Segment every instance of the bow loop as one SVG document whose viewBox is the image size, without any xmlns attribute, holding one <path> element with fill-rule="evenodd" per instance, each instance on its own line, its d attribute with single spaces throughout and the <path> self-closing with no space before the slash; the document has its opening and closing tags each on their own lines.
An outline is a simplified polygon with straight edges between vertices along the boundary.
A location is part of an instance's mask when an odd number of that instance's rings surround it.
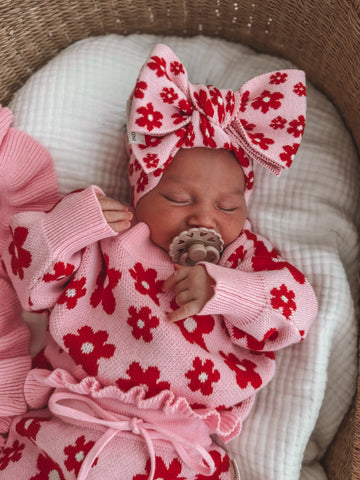
<svg viewBox="0 0 360 480">
<path fill-rule="evenodd" d="M 134 199 L 158 183 L 162 173 L 180 148 L 206 147 L 233 150 L 243 168 L 247 182 L 247 190 L 251 190 L 253 174 L 253 161 L 255 160 L 277 175 L 290 166 L 298 149 L 304 132 L 306 107 L 305 73 L 295 69 L 284 70 L 263 74 L 248 81 L 238 90 L 220 89 L 211 85 L 191 84 L 184 66 L 171 49 L 159 43 L 154 49 L 150 57 L 141 70 L 131 98 L 132 103 L 128 120 L 128 128 L 131 158 L 130 167 L 130 180 L 133 186 Z M 157 181 L 148 179 L 149 174 L 157 177 Z"/>
</svg>

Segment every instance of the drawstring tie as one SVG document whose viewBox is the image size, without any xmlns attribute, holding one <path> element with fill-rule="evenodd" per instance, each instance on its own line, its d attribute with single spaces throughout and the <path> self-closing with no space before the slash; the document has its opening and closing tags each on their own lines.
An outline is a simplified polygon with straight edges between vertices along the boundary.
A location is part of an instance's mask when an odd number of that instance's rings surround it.
<svg viewBox="0 0 360 480">
<path fill-rule="evenodd" d="M 77 421 L 108 427 L 106 431 L 95 443 L 83 461 L 78 476 L 78 480 L 86 480 L 93 463 L 110 441 L 121 432 L 127 431 L 142 437 L 146 444 L 150 458 L 151 466 L 148 480 L 154 480 L 156 462 L 155 457 L 154 440 L 162 439 L 170 442 L 184 463 L 195 472 L 205 475 L 213 474 L 215 470 L 215 464 L 209 453 L 202 445 L 200 436 L 197 429 L 194 429 L 191 441 L 159 425 L 148 423 L 139 418 L 114 413 L 99 406 L 93 399 L 79 394 L 66 392 L 55 392 L 51 395 L 48 405 L 50 411 L 55 415 L 70 423 Z M 63 402 L 76 400 L 76 406 L 65 406 Z M 89 409 L 94 413 L 89 413 Z"/>
</svg>

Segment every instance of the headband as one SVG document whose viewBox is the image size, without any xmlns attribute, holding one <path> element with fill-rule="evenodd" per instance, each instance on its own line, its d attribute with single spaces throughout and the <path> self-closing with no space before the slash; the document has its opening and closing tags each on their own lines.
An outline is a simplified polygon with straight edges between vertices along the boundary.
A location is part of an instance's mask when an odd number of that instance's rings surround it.
<svg viewBox="0 0 360 480">
<path fill-rule="evenodd" d="M 305 75 L 303 71 L 294 69 L 271 72 L 254 78 L 247 82 L 238 90 L 219 89 L 211 85 L 191 84 L 184 66 L 170 48 L 158 43 L 140 71 L 134 90 L 128 102 L 128 144 L 130 156 L 129 174 L 134 206 L 140 198 L 158 184 L 165 169 L 180 148 L 206 147 L 211 148 L 223 148 L 234 152 L 242 167 L 246 178 L 246 200 L 253 186 L 253 162 L 256 161 L 278 176 L 283 169 L 289 168 L 299 147 L 305 125 L 306 101 Z"/>
</svg>

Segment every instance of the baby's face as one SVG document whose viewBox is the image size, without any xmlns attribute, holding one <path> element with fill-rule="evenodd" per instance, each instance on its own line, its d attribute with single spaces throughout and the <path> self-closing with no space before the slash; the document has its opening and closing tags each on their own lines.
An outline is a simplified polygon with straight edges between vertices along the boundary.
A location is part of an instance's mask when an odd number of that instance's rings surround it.
<svg viewBox="0 0 360 480">
<path fill-rule="evenodd" d="M 191 149 L 180 149 L 170 164 L 166 169 L 158 185 L 140 199 L 136 207 L 136 214 L 138 221 L 144 221 L 149 227 L 152 241 L 163 249 L 167 251 L 173 238 L 184 230 L 194 227 L 201 227 L 212 228 L 222 236 L 226 247 L 238 237 L 243 227 L 247 214 L 246 204 L 244 199 L 245 179 L 241 165 L 232 152 L 222 149 L 212 149 L 199 147 Z"/>
</svg>

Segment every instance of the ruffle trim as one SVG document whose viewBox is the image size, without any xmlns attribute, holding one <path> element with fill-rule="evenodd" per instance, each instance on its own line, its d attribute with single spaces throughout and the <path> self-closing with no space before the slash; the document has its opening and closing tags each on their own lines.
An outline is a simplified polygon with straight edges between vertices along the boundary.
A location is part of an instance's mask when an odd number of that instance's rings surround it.
<svg viewBox="0 0 360 480">
<path fill-rule="evenodd" d="M 52 372 L 48 370 L 34 369 L 29 372 L 25 384 L 25 397 L 29 407 L 37 409 L 45 407 L 54 389 L 58 389 L 91 397 L 95 400 L 113 400 L 134 406 L 141 410 L 157 410 L 167 415 L 181 414 L 184 418 L 201 420 L 206 424 L 212 434 L 217 434 L 222 441 L 227 442 L 237 436 L 241 432 L 242 421 L 238 416 L 229 411 L 218 412 L 214 409 L 208 408 L 193 410 L 186 398 L 176 396 L 171 390 L 165 390 L 153 397 L 146 398 L 146 389 L 142 386 L 133 387 L 128 392 L 124 392 L 114 385 L 103 387 L 95 377 L 87 377 L 80 381 L 77 380 L 68 372 L 59 368 Z"/>
</svg>

